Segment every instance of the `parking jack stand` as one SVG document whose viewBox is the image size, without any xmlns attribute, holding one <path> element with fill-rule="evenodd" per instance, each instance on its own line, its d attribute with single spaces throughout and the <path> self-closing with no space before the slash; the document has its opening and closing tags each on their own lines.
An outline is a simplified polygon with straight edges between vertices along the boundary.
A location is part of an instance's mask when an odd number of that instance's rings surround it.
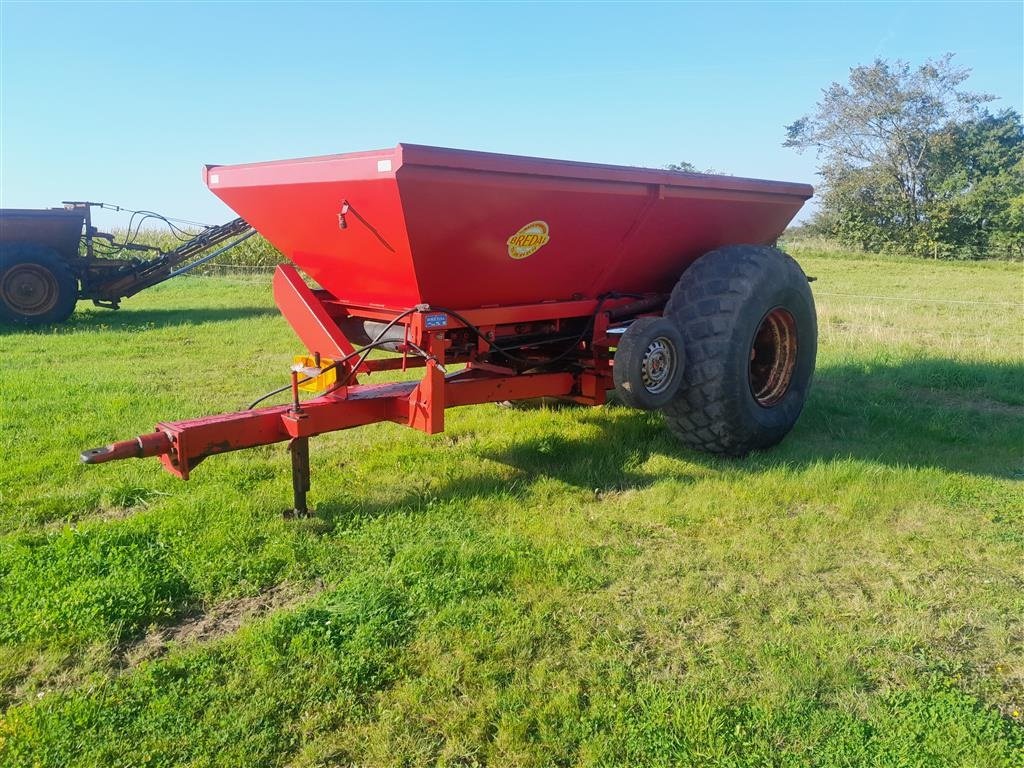
<svg viewBox="0 0 1024 768">
<path fill-rule="evenodd" d="M 309 511 L 307 505 L 307 493 L 310 488 L 309 437 L 300 437 L 290 440 L 289 449 L 291 456 L 294 504 L 293 508 L 285 513 L 285 517 L 309 517 Z"/>
</svg>

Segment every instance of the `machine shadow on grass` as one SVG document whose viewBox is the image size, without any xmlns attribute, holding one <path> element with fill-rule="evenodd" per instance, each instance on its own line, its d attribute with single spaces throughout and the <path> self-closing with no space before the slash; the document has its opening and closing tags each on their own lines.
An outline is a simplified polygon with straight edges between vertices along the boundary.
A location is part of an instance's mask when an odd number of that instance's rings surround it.
<svg viewBox="0 0 1024 768">
<path fill-rule="evenodd" d="M 68 326 L 75 330 L 92 330 L 98 326 L 113 329 L 133 330 L 141 326 L 148 328 L 185 325 L 199 325 L 210 323 L 275 316 L 281 316 L 277 307 L 247 306 L 229 306 L 227 307 L 133 309 L 129 307 L 114 311 L 100 311 L 75 314 Z"/>
<path fill-rule="evenodd" d="M 837 460 L 854 460 L 900 468 L 932 469 L 1008 479 L 1024 477 L 1024 399 L 1019 386 L 1024 379 L 1024 363 L 970 363 L 938 358 L 924 358 L 899 365 L 866 367 L 862 364 L 823 366 L 817 371 L 807 405 L 793 432 L 778 447 L 740 459 L 717 458 L 686 449 L 673 438 L 659 415 L 614 406 L 594 409 L 545 403 L 534 408 L 571 408 L 583 434 L 578 440 L 554 433 L 515 441 L 511 447 L 496 453 L 480 452 L 480 458 L 512 467 L 515 477 L 483 472 L 431 490 L 429 500 L 439 503 L 498 495 L 524 499 L 535 482 L 547 477 L 593 493 L 596 499 L 607 493 L 644 489 L 669 476 L 678 482 L 691 482 L 703 471 L 688 472 L 684 464 L 665 473 L 641 470 L 643 464 L 656 455 L 679 459 L 702 468 L 757 474 L 782 466 L 795 469 Z M 424 505 L 424 494 L 412 493 L 379 507 L 361 508 L 359 515 L 373 517 L 393 511 L 414 510 Z M 348 505 L 330 502 L 330 491 L 322 490 L 317 512 L 329 529 L 352 514 Z M 501 416 L 512 421 L 517 415 L 514 409 Z"/>
<path fill-rule="evenodd" d="M 556 433 L 517 440 L 506 450 L 496 453 L 470 449 L 484 464 L 495 462 L 511 468 L 514 472 L 475 471 L 424 491 L 411 491 L 384 504 L 359 504 L 354 508 L 350 501 L 332 501 L 330 489 L 322 488 L 314 505 L 315 515 L 327 531 L 355 517 L 374 518 L 396 512 L 414 512 L 435 504 L 455 503 L 469 499 L 509 498 L 527 501 L 536 482 L 545 478 L 551 478 L 579 488 L 596 500 L 607 494 L 650 487 L 663 477 L 641 471 L 639 466 L 653 454 L 679 450 L 679 445 L 665 431 L 658 415 L 619 408 L 590 408 L 562 402 L 546 402 L 529 408 L 547 410 L 572 410 L 571 418 L 579 420 L 580 431 L 591 433 L 576 440 Z M 513 429 L 518 409 L 503 409 L 494 418 L 508 420 L 509 429 Z M 693 482 L 695 474 L 676 472 L 671 476 L 677 481 Z M 448 449 L 439 440 L 428 450 L 443 451 Z M 595 428 L 601 431 L 601 436 L 594 435 Z M 472 406 L 485 409 L 494 405 Z"/>
<path fill-rule="evenodd" d="M 26 327 L 0 323 L 0 336 L 19 334 L 47 334 L 58 333 L 65 335 L 86 332 L 92 333 L 98 330 L 133 331 L 188 325 L 200 326 L 204 324 L 281 315 L 275 307 L 234 306 L 210 308 L 165 308 L 139 309 L 125 308 L 115 311 L 99 309 L 95 311 L 76 312 L 65 323 Z"/>
</svg>

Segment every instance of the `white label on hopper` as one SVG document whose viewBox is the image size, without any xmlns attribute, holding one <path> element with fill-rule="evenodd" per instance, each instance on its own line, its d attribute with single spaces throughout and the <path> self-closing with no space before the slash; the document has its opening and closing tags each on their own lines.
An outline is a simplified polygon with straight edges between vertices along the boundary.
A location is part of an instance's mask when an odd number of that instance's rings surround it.
<svg viewBox="0 0 1024 768">
<path fill-rule="evenodd" d="M 392 164 L 390 159 L 383 160 L 377 160 L 377 172 L 380 173 L 390 172 L 392 169 Z"/>
</svg>

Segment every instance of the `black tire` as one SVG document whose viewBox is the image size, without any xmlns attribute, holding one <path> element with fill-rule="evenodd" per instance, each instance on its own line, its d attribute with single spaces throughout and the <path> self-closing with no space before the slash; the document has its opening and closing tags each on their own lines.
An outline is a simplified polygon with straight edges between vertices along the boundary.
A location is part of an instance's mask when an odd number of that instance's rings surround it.
<svg viewBox="0 0 1024 768">
<path fill-rule="evenodd" d="M 656 410 L 670 403 L 676 396 L 683 378 L 685 366 L 685 350 L 683 338 L 676 325 L 670 320 L 663 317 L 640 317 L 633 322 L 622 335 L 614 355 L 613 376 L 615 391 L 624 405 L 645 410 Z"/>
<path fill-rule="evenodd" d="M 807 278 L 795 260 L 777 249 L 765 246 L 739 245 L 720 248 L 696 260 L 678 280 L 664 311 L 682 332 L 688 358 L 683 384 L 676 398 L 663 409 L 668 427 L 685 445 L 712 454 L 739 456 L 775 445 L 792 429 L 804 406 L 815 366 L 817 339 L 816 311 Z"/>
<path fill-rule="evenodd" d="M 17 324 L 28 325 L 64 322 L 73 313 L 78 297 L 77 281 L 67 264 L 62 261 L 56 252 L 46 247 L 26 244 L 14 244 L 4 248 L 0 256 L 0 319 Z"/>
</svg>

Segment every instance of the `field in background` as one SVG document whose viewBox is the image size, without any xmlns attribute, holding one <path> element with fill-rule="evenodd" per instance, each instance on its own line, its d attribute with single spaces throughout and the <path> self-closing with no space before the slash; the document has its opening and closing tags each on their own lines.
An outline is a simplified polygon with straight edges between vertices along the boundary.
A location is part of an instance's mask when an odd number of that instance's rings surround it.
<svg viewBox="0 0 1024 768">
<path fill-rule="evenodd" d="M 213 262 L 198 268 L 197 273 L 209 275 L 230 274 L 238 275 L 251 271 L 268 270 L 285 259 L 281 253 L 260 235 L 256 235 Z M 865 259 L 876 261 L 902 261 L 907 259 L 890 254 L 871 254 L 853 249 L 828 238 L 807 235 L 796 229 L 786 232 L 780 242 L 780 247 L 796 255 L 807 257 L 843 258 L 860 260 Z M 133 242 L 152 246 L 165 251 L 171 250 L 181 243 L 183 236 L 176 237 L 167 231 L 155 229 L 145 229 L 137 236 L 132 238 Z M 127 239 L 127 232 L 115 229 L 114 233 L 118 242 Z"/>
<path fill-rule="evenodd" d="M 1024 747 L 1024 271 L 1020 264 L 928 262 L 829 254 L 792 248 L 815 282 L 821 341 L 816 381 L 802 421 L 778 449 L 735 462 L 684 451 L 666 434 L 658 417 L 617 407 L 513 410 L 482 406 L 449 412 L 447 433 L 432 438 L 388 424 L 319 437 L 312 442 L 314 520 L 284 521 L 279 514 L 291 497 L 287 455 L 280 446 L 211 458 L 185 484 L 163 473 L 155 459 L 86 468 L 76 463 L 79 450 L 147 431 L 159 420 L 233 410 L 284 381 L 297 340 L 272 305 L 266 274 L 182 278 L 129 299 L 117 314 L 82 306 L 68 325 L 36 332 L 0 331 L 0 765 L 681 765 L 1021 766 Z"/>
</svg>

